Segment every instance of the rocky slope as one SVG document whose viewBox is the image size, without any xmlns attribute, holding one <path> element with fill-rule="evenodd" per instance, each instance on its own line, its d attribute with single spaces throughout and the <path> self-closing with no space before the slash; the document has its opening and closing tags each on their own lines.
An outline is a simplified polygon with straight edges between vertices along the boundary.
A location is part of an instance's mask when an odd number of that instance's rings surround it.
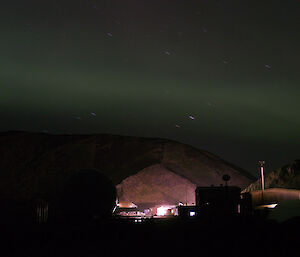
<svg viewBox="0 0 300 257">
<path fill-rule="evenodd" d="M 189 180 L 169 170 L 162 164 L 156 164 L 146 168 L 136 174 L 125 179 L 117 186 L 117 190 L 120 203 L 127 204 L 132 202 L 138 206 L 144 205 L 144 207 L 148 206 L 165 205 L 177 205 L 179 202 L 191 204 L 195 204 L 195 190 L 197 185 Z"/>
<path fill-rule="evenodd" d="M 264 180 L 265 178 L 265 187 L 266 189 L 271 188 L 275 188 L 296 189 L 300 189 L 300 160 L 296 160 L 292 163 L 284 166 L 280 168 L 265 175 Z M 251 184 L 243 190 L 245 191 L 243 192 L 250 192 L 258 190 L 261 190 L 261 179 L 258 179 L 258 180 Z"/>
<path fill-rule="evenodd" d="M 104 134 L 94 135 L 54 135 L 39 133 L 15 132 L 0 133 L 0 197 L 7 198 L 24 198 L 29 199 L 39 197 L 49 199 L 55 197 L 62 188 L 66 179 L 80 169 L 96 168 L 112 180 L 118 187 L 119 196 L 131 201 L 138 195 L 138 202 L 147 201 L 152 201 L 156 202 L 160 199 L 167 202 L 174 202 L 188 198 L 189 203 L 194 201 L 191 195 L 196 185 L 207 186 L 212 184 L 219 185 L 222 181 L 222 175 L 227 174 L 231 175 L 230 185 L 236 185 L 244 188 L 254 181 L 254 177 L 245 171 L 208 152 L 170 140 L 130 137 Z"/>
</svg>

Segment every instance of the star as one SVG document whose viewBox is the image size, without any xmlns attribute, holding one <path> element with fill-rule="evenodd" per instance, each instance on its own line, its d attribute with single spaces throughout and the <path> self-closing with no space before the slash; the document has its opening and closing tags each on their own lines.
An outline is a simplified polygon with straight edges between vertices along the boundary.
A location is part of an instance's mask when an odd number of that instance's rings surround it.
<svg viewBox="0 0 300 257">
<path fill-rule="evenodd" d="M 271 69 L 271 66 L 267 64 L 265 64 L 265 67 L 269 69 Z"/>
</svg>

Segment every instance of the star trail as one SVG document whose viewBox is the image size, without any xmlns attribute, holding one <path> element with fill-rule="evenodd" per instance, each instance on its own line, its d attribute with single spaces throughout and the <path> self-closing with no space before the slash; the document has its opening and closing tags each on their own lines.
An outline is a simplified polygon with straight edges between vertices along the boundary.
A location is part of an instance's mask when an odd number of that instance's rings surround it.
<svg viewBox="0 0 300 257">
<path fill-rule="evenodd" d="M 101 0 L 25 1 L 1 1 L 1 18 L 0 101 L 1 131 L 14 130 L 24 130 L 57 134 L 70 133 L 107 133 L 136 136 L 169 138 L 209 151 L 248 170 L 254 174 L 258 172 L 257 161 L 264 158 L 267 162 L 267 169 L 277 168 L 300 156 L 300 105 L 299 68 L 300 50 L 299 1 L 232 1 L 218 0 L 183 1 Z"/>
</svg>

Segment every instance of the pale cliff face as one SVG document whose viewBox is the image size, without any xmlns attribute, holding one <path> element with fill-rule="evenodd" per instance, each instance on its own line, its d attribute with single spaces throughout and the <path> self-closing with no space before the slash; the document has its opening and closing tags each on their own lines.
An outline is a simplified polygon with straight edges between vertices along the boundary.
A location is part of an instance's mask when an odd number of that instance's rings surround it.
<svg viewBox="0 0 300 257">
<path fill-rule="evenodd" d="M 195 204 L 195 193 L 196 185 L 185 178 L 170 171 L 161 164 L 156 164 L 146 168 L 136 174 L 125 179 L 117 187 L 118 196 L 120 202 L 132 202 L 138 205 L 140 204 L 165 205 L 178 205 L 179 202 L 191 204 Z"/>
</svg>

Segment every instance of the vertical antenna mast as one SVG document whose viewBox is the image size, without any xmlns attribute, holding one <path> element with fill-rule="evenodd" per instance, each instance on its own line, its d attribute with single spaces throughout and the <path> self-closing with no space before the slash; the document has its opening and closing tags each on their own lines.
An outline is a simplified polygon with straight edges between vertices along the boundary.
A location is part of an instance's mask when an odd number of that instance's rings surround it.
<svg viewBox="0 0 300 257">
<path fill-rule="evenodd" d="M 185 189 L 186 197 L 186 205 L 188 205 L 187 202 L 187 185 L 185 185 Z"/>
<path fill-rule="evenodd" d="M 259 161 L 261 173 L 261 177 L 262 193 L 262 200 L 264 204 L 264 169 L 265 161 Z"/>
</svg>

